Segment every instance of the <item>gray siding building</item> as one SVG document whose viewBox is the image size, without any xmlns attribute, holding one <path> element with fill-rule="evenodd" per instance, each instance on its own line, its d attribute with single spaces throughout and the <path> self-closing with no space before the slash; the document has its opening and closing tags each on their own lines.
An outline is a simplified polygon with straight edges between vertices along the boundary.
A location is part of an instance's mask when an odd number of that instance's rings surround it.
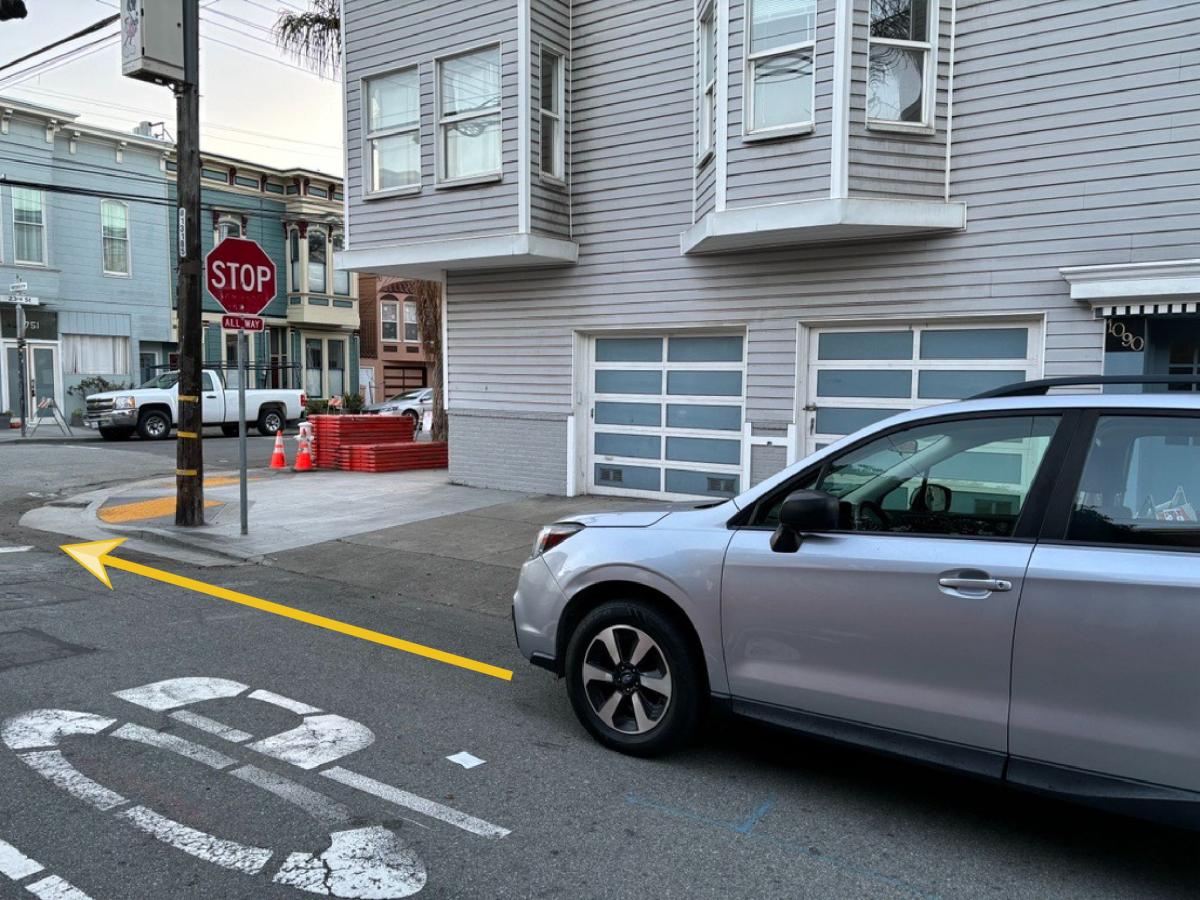
<svg viewBox="0 0 1200 900">
<path fill-rule="evenodd" d="M 429 4 L 406 0 L 345 0 L 347 147 L 347 269 L 443 280 L 452 477 L 462 483 L 548 492 L 655 496 L 732 495 L 814 449 L 898 410 L 939 403 L 1027 377 L 1108 373 L 1200 373 L 1200 166 L 1200 5 L 1141 0 L 1053 0 L 1032 6 L 999 0 L 491 0 Z"/>
</svg>

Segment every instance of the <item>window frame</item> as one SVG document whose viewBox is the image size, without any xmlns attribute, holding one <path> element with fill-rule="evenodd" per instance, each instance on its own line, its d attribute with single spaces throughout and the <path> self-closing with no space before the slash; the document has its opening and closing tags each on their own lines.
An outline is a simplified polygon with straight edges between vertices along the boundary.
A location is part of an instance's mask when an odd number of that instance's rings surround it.
<svg viewBox="0 0 1200 900">
<path fill-rule="evenodd" d="M 230 225 L 236 226 L 237 231 L 237 235 L 229 235 L 239 238 L 243 238 L 245 229 L 242 224 L 240 215 L 232 213 L 220 213 L 214 223 L 213 232 L 213 243 L 214 247 L 224 239 L 222 236 L 222 230 L 225 226 Z"/>
<path fill-rule="evenodd" d="M 129 203 L 111 198 L 102 198 L 100 202 L 101 248 L 101 268 L 103 277 L 115 277 L 132 278 L 132 249 L 130 212 Z M 125 238 L 112 240 L 123 240 L 125 247 L 125 271 L 109 270 L 106 265 L 105 242 L 111 239 L 104 234 L 104 218 L 105 208 L 110 205 L 122 208 L 124 212 L 124 220 Z"/>
<path fill-rule="evenodd" d="M 403 342 L 409 344 L 421 344 L 419 315 L 416 301 L 412 300 L 404 300 L 402 306 L 402 318 L 401 322 L 403 338 Z M 410 339 L 408 336 L 408 327 L 410 324 L 414 326 L 415 337 Z M 411 308 L 413 316 L 411 324 L 409 321 L 408 314 Z"/>
<path fill-rule="evenodd" d="M 380 342 L 401 343 L 401 329 L 402 325 L 400 305 L 402 301 L 394 300 L 381 300 L 379 304 L 380 312 Z M 390 307 L 395 308 L 396 314 L 395 320 L 391 323 L 387 323 L 383 315 L 385 307 Z M 384 330 L 386 324 L 394 324 L 396 328 L 396 336 L 392 338 L 388 338 L 385 334 Z"/>
<path fill-rule="evenodd" d="M 1183 407 L 1176 408 L 1124 406 L 1082 408 L 1080 420 L 1076 428 L 1063 470 L 1048 501 L 1048 509 L 1038 536 L 1039 543 L 1066 547 L 1112 549 L 1141 553 L 1200 554 L 1200 548 L 1129 543 L 1107 543 L 1068 539 L 1068 530 L 1097 427 L 1102 417 L 1157 418 L 1200 418 L 1200 411 Z"/>
<path fill-rule="evenodd" d="M 928 16 L 925 41 L 916 41 L 871 37 L 870 32 L 870 13 L 868 7 L 867 32 L 867 58 L 866 62 L 867 80 L 865 92 L 864 118 L 867 128 L 873 130 L 927 134 L 932 134 L 936 129 L 932 114 L 936 111 L 937 69 L 936 59 L 939 40 L 940 0 L 928 0 L 927 8 Z M 871 90 L 870 65 L 871 47 L 877 45 L 923 51 L 922 94 L 922 113 L 920 122 L 911 122 L 873 118 L 869 115 Z"/>
<path fill-rule="evenodd" d="M 752 51 L 754 0 L 746 0 L 743 34 L 743 139 L 749 141 L 764 140 L 808 134 L 815 130 L 816 40 L 815 12 L 814 11 L 813 39 L 757 52 Z M 810 60 L 810 117 L 807 121 L 793 122 L 767 128 L 754 128 L 754 74 L 757 64 L 775 57 L 794 54 L 807 49 Z"/>
<path fill-rule="evenodd" d="M 717 108 L 717 61 L 719 57 L 717 50 L 719 36 L 717 28 L 716 0 L 708 0 L 698 8 L 696 23 L 696 54 L 694 64 L 696 99 L 695 165 L 697 169 L 703 168 L 715 157 Z M 708 36 L 711 35 L 712 55 L 707 52 Z"/>
<path fill-rule="evenodd" d="M 326 295 L 330 295 L 330 234 L 327 228 L 310 223 L 306 231 L 304 247 L 305 253 L 305 273 L 304 286 L 301 293 L 310 294 L 316 293 Z M 323 269 L 322 286 L 320 290 L 313 288 L 312 258 L 311 247 L 314 234 L 320 234 L 324 242 L 324 261 L 319 264 Z"/>
<path fill-rule="evenodd" d="M 354 286 L 351 272 L 349 270 L 336 268 L 333 257 L 335 252 L 345 252 L 345 233 L 343 228 L 331 228 L 328 236 L 327 255 L 327 262 L 330 272 L 330 292 L 333 296 L 344 297 L 352 297 L 354 293 Z M 338 282 L 339 274 L 345 278 L 345 290 L 340 292 Z M 335 243 L 340 240 L 340 250 L 335 250 Z"/>
<path fill-rule="evenodd" d="M 434 58 L 435 126 L 435 188 L 455 187 L 503 181 L 504 79 L 502 42 L 490 41 L 480 45 L 439 56 Z M 497 106 L 449 116 L 443 116 L 442 74 L 445 63 L 490 50 L 495 51 L 500 77 L 499 102 Z M 500 156 L 498 168 L 493 171 L 462 177 L 450 178 L 446 176 L 447 156 L 443 140 L 444 130 L 447 125 L 489 116 L 500 116 L 500 131 L 499 138 Z"/>
<path fill-rule="evenodd" d="M 423 167 L 421 163 L 421 153 L 423 140 L 421 106 L 421 73 L 419 64 L 415 63 L 361 77 L 359 82 L 361 127 L 362 133 L 361 160 L 363 176 L 362 185 L 362 195 L 364 199 L 381 198 L 420 193 L 423 183 Z M 416 76 L 418 100 L 416 124 L 375 130 L 370 130 L 370 85 L 373 81 L 410 72 Z M 373 141 L 383 138 L 414 133 L 417 135 L 418 157 L 418 176 L 416 182 L 389 188 L 376 189 L 373 178 L 372 153 Z"/>
<path fill-rule="evenodd" d="M 566 154 L 565 150 L 566 128 L 566 104 L 565 99 L 566 55 L 548 42 L 541 42 L 539 49 L 539 129 L 540 141 L 543 149 L 546 135 L 545 122 L 547 117 L 554 118 L 557 137 L 555 159 L 556 171 L 548 171 L 543 168 L 544 153 L 539 153 L 539 174 L 542 179 L 558 185 L 566 185 Z M 542 95 L 541 86 L 544 81 L 544 69 L 547 56 L 553 57 L 556 74 L 556 98 L 557 112 L 547 108 Z"/>
<path fill-rule="evenodd" d="M 865 532 L 838 528 L 825 533 L 843 535 L 869 534 L 872 538 L 925 539 L 946 539 L 970 541 L 994 541 L 1033 544 L 1042 539 L 1064 482 L 1076 483 L 1075 473 L 1081 473 L 1074 458 L 1081 423 L 1087 411 L 1076 407 L 1047 406 L 1043 407 L 1020 407 L 923 417 L 873 431 L 852 443 L 836 444 L 818 452 L 818 458 L 772 489 L 762 493 L 729 520 L 727 528 L 773 532 L 773 526 L 754 524 L 760 512 L 785 495 L 799 489 L 808 481 L 823 477 L 831 463 L 885 437 L 913 428 L 997 418 L 1030 417 L 1058 417 L 1060 421 L 1042 460 L 1012 534 L 1007 537 L 951 534 L 939 535 L 878 531 Z"/>
<path fill-rule="evenodd" d="M 13 265 L 36 268 L 48 268 L 48 226 L 47 205 L 45 201 L 45 191 L 39 189 L 14 186 L 10 192 L 10 196 L 13 230 L 14 252 Z M 36 227 L 40 228 L 41 246 L 41 261 L 23 260 L 19 255 L 17 233 L 20 226 L 27 227 Z M 16 191 L 25 191 L 37 195 L 39 204 L 40 224 L 35 226 L 17 221 Z"/>
</svg>

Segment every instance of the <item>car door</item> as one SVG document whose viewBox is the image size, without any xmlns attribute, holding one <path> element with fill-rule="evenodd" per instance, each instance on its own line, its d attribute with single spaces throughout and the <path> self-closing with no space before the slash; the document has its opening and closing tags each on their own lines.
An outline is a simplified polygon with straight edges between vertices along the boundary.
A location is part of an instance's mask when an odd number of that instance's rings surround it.
<svg viewBox="0 0 1200 900">
<path fill-rule="evenodd" d="M 1034 499 L 1046 490 L 1063 441 L 1053 442 L 1062 416 L 1041 412 L 923 422 L 900 427 L 850 448 L 762 500 L 729 544 L 722 584 L 723 639 L 731 690 L 740 711 L 785 720 L 795 710 L 805 714 L 804 727 L 837 731 L 863 726 L 986 750 L 987 769 L 997 775 L 1006 750 L 1011 651 L 1017 606 L 1041 511 Z M 801 487 L 827 491 L 842 500 L 842 528 L 832 534 L 806 535 L 797 553 L 773 553 L 770 540 L 784 496 Z M 875 739 L 894 744 L 883 731 Z"/>
<path fill-rule="evenodd" d="M 1047 787 L 1068 777 L 1077 784 L 1081 771 L 1200 792 L 1200 411 L 1167 413 L 1130 410 L 1098 413 L 1093 431 L 1083 432 L 1077 450 L 1082 459 L 1075 476 L 1061 482 L 1030 565 L 1016 630 L 1010 744 L 1014 759 L 1009 777 Z"/>
<path fill-rule="evenodd" d="M 223 391 L 214 381 L 212 374 L 205 370 L 202 374 L 202 403 L 203 423 L 208 424 L 220 424 L 224 422 L 225 410 L 225 401 Z"/>
</svg>

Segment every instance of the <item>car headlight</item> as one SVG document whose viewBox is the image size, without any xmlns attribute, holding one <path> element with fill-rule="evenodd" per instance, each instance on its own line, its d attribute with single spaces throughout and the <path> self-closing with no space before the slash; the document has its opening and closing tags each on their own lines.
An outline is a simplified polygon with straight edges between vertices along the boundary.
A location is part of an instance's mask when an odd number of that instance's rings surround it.
<svg viewBox="0 0 1200 900">
<path fill-rule="evenodd" d="M 134 397 L 130 396 L 123 396 L 115 398 L 113 409 L 132 409 L 136 407 L 136 401 Z"/>
<path fill-rule="evenodd" d="M 541 529 L 534 543 L 532 559 L 542 555 L 584 529 L 583 524 L 566 522 L 547 525 Z"/>
</svg>

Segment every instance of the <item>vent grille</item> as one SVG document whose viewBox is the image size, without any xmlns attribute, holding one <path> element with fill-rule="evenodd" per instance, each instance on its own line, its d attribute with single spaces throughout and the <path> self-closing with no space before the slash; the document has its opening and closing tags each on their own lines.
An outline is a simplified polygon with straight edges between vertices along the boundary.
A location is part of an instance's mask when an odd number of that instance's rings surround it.
<svg viewBox="0 0 1200 900">
<path fill-rule="evenodd" d="M 707 479 L 708 491 L 713 493 L 732 494 L 736 493 L 734 479 L 730 478 L 718 478 L 710 477 Z"/>
</svg>

